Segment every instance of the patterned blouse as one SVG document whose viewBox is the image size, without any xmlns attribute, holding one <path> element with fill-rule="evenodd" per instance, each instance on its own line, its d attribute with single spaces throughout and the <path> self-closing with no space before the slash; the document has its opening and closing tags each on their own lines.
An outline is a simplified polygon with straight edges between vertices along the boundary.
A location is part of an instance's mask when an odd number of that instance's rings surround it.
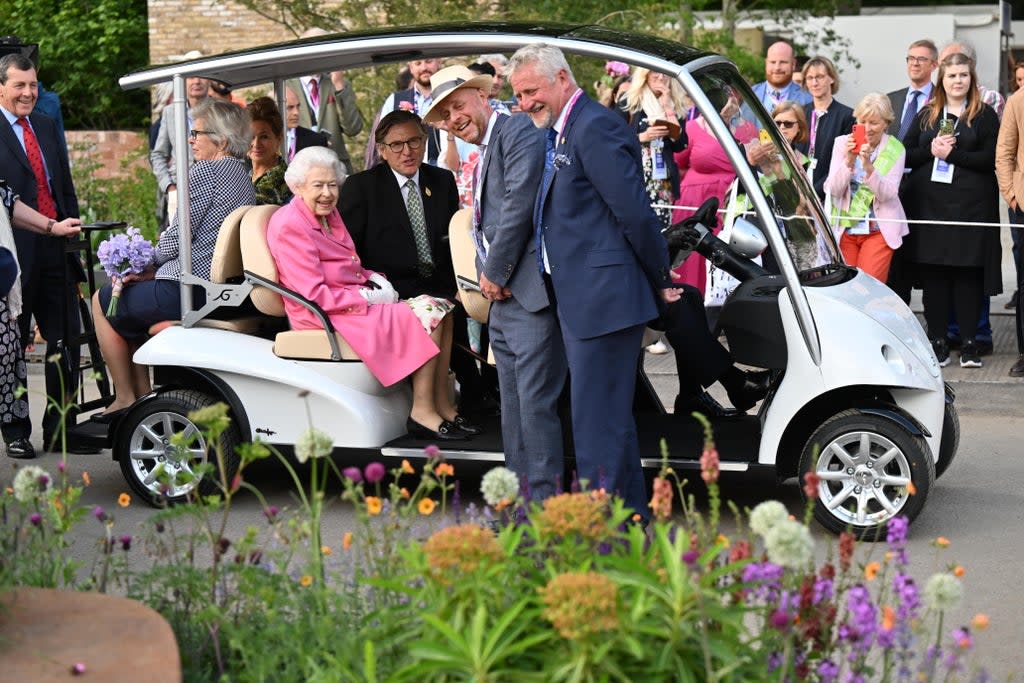
<svg viewBox="0 0 1024 683">
<path fill-rule="evenodd" d="M 287 164 L 280 156 L 277 164 L 253 181 L 257 204 L 265 204 L 284 205 L 290 201 L 292 194 L 284 180 Z"/>
<path fill-rule="evenodd" d="M 196 161 L 189 170 L 190 193 L 189 206 L 192 234 L 192 273 L 198 277 L 209 279 L 214 249 L 220 228 L 225 218 L 233 211 L 241 206 L 256 204 L 256 198 L 250 175 L 243 160 L 230 156 L 210 161 L 206 160 Z M 156 249 L 157 279 L 180 280 L 181 270 L 178 258 L 179 250 L 179 219 L 177 215 L 160 237 Z"/>
<path fill-rule="evenodd" d="M 9 215 L 13 217 L 13 210 L 15 201 L 20 197 L 7 182 L 5 179 L 0 178 L 0 200 L 8 212 Z"/>
</svg>

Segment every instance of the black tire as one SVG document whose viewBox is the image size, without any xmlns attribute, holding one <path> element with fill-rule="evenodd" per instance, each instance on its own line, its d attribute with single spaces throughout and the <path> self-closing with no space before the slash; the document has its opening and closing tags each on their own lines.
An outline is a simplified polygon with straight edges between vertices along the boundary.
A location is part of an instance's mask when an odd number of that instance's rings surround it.
<svg viewBox="0 0 1024 683">
<path fill-rule="evenodd" d="M 960 436 L 960 425 L 958 413 L 953 403 L 947 402 L 944 407 L 944 416 L 939 453 L 935 468 L 936 479 L 941 477 L 951 464 L 958 451 Z"/>
<path fill-rule="evenodd" d="M 813 512 L 815 519 L 829 531 L 836 534 L 849 529 L 859 540 L 885 540 L 888 521 L 896 516 L 905 516 L 912 522 L 923 508 L 935 478 L 935 465 L 929 448 L 923 437 L 912 435 L 897 423 L 884 417 L 847 410 L 832 417 L 815 430 L 802 450 L 800 461 L 801 483 L 806 472 L 815 471 L 821 479 Z M 916 490 L 911 496 L 906 482 L 912 482 Z M 885 461 L 879 474 L 879 460 L 884 457 Z"/>
<path fill-rule="evenodd" d="M 117 440 L 114 446 L 121 469 L 131 489 L 148 503 L 166 502 L 171 503 L 184 502 L 197 488 L 200 494 L 207 495 L 217 492 L 217 476 L 177 484 L 172 481 L 163 492 L 163 484 L 156 479 L 160 473 L 175 474 L 179 472 L 192 474 L 194 464 L 206 462 L 209 457 L 216 466 L 217 455 L 200 432 L 190 449 L 191 457 L 186 460 L 173 459 L 174 451 L 168 440 L 175 433 L 198 429 L 187 417 L 190 412 L 215 404 L 217 399 L 195 390 L 175 390 L 159 396 L 132 410 L 119 426 Z M 237 428 L 233 422 L 219 437 L 227 480 L 233 478 L 238 469 L 239 459 L 236 448 L 240 442 Z"/>
</svg>

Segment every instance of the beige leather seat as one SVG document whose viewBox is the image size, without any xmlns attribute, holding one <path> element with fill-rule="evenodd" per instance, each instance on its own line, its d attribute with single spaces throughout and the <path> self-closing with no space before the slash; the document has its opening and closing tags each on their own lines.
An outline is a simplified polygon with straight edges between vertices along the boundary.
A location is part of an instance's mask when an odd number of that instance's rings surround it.
<svg viewBox="0 0 1024 683">
<path fill-rule="evenodd" d="M 264 278 L 276 284 L 280 284 L 277 268 L 267 243 L 267 229 L 270 218 L 278 207 L 273 205 L 255 206 L 241 219 L 241 258 L 245 271 Z M 339 333 L 333 333 L 339 353 L 335 353 L 327 333 L 323 330 L 289 330 L 276 334 L 274 348 L 275 355 L 284 358 L 316 360 L 359 360 L 359 358 Z M 282 294 L 255 283 L 250 298 L 258 310 L 267 315 L 282 317 L 286 316 Z"/>
</svg>

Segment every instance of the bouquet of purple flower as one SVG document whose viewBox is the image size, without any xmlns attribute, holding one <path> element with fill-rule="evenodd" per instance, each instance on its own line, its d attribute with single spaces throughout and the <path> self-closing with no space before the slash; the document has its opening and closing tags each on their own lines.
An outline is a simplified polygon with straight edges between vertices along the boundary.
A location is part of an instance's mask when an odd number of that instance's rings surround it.
<svg viewBox="0 0 1024 683">
<path fill-rule="evenodd" d="M 112 296 L 106 312 L 107 317 L 116 315 L 119 297 L 124 285 L 124 277 L 130 274 L 136 274 L 145 271 L 154 261 L 154 245 L 144 238 L 136 227 L 128 227 L 125 233 L 112 235 L 101 243 L 97 250 L 97 256 L 106 273 L 110 277 L 112 286 Z"/>
</svg>

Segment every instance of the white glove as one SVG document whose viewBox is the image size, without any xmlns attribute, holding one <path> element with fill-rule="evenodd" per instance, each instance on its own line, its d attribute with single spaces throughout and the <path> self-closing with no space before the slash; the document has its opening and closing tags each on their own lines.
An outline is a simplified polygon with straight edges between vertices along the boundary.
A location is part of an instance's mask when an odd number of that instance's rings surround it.
<svg viewBox="0 0 1024 683">
<path fill-rule="evenodd" d="M 378 285 L 380 289 L 374 291 L 386 292 L 388 297 L 386 300 L 377 301 L 376 303 L 396 303 L 399 299 L 398 293 L 390 282 L 381 273 L 373 273 L 368 280 Z"/>
</svg>

